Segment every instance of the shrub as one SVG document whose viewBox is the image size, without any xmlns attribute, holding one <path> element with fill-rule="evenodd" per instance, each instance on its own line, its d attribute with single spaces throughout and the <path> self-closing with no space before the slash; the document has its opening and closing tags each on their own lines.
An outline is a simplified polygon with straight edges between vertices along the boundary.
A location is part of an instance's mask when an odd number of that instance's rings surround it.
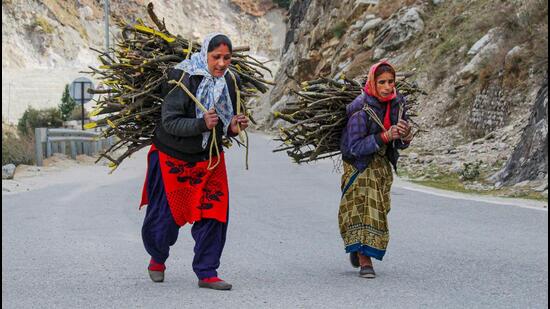
<svg viewBox="0 0 550 309">
<path fill-rule="evenodd" d="M 478 161 L 476 162 L 468 163 L 464 163 L 463 169 L 461 173 L 460 172 L 462 180 L 468 181 L 472 181 L 477 179 L 480 175 L 480 167 L 481 163 L 482 162 Z"/>
<path fill-rule="evenodd" d="M 345 22 L 343 21 L 339 21 L 332 29 L 332 31 L 335 37 L 339 39 L 343 36 L 346 31 L 347 26 Z"/>
<path fill-rule="evenodd" d="M 16 165 L 23 164 L 34 164 L 34 136 L 22 135 L 18 136 L 15 132 L 7 130 L 3 130 L 2 137 L 2 165 L 10 164 L 11 163 Z"/>
<path fill-rule="evenodd" d="M 522 54 L 517 54 L 508 58 L 504 68 L 504 73 L 503 84 L 506 89 L 513 89 L 517 87 L 523 87 L 527 88 L 529 81 L 529 63 L 530 59 L 526 55 Z"/>
<path fill-rule="evenodd" d="M 24 135 L 30 135 L 34 134 L 34 129 L 40 127 L 61 127 L 63 124 L 60 113 L 59 109 L 55 108 L 50 108 L 39 110 L 29 107 L 24 113 L 22 117 L 19 119 L 17 127 L 19 132 Z"/>
</svg>

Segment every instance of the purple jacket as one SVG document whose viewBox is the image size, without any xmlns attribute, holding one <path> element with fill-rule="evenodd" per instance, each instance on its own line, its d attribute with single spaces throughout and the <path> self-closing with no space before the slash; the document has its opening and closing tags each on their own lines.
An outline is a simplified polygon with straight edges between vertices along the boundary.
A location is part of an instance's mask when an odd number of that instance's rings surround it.
<svg viewBox="0 0 550 309">
<path fill-rule="evenodd" d="M 382 130 L 378 124 L 367 115 L 363 108 L 365 104 L 369 105 L 379 118 L 383 121 L 386 111 L 386 103 L 380 103 L 376 98 L 363 93 L 355 99 L 352 103 L 348 104 L 346 108 L 348 120 L 346 127 L 343 131 L 341 142 L 341 150 L 343 160 L 361 171 L 367 168 L 376 153 L 384 144 L 380 136 Z M 407 148 L 408 144 L 400 140 L 396 140 L 387 145 L 386 155 L 396 171 L 399 155 L 398 150 Z M 392 125 L 397 124 L 399 111 L 399 104 L 404 105 L 405 101 L 404 97 L 398 93 L 398 96 L 388 104 L 392 104 L 391 113 L 390 117 Z M 407 112 L 405 108 L 403 115 L 403 120 L 408 120 Z"/>
</svg>

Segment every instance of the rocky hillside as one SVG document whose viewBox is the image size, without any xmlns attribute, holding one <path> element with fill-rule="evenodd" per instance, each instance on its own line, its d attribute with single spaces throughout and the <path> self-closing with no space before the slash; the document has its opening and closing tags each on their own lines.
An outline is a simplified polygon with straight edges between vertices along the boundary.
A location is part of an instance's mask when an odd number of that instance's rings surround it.
<svg viewBox="0 0 550 309">
<path fill-rule="evenodd" d="M 413 79 L 430 94 L 421 99 L 421 116 L 417 120 L 427 132 L 417 138 L 411 150 L 404 154 L 402 173 L 414 178 L 438 183 L 460 181 L 461 188 L 490 191 L 500 189 L 503 185 L 516 186 L 514 191 L 547 191 L 548 172 L 546 151 L 548 126 L 547 112 L 542 112 L 547 105 L 548 25 L 548 0 L 507 1 L 487 0 L 446 1 L 394 0 L 345 0 L 341 1 L 297 0 L 291 5 L 280 71 L 276 77 L 277 84 L 257 113 L 263 116 L 265 128 L 277 127 L 268 113 L 279 109 L 290 99 L 290 89 L 297 87 L 297 83 L 320 75 L 334 77 L 343 73 L 352 78 L 364 78 L 371 64 L 382 58 L 388 58 L 401 71 L 414 73 Z"/>
<path fill-rule="evenodd" d="M 3 119 L 14 123 L 29 105 L 39 108 L 58 105 L 65 84 L 82 74 L 77 73 L 90 65 L 96 65 L 96 55 L 89 47 L 104 49 L 104 41 L 103 0 L 2 0 L 2 86 L 6 91 L 2 91 L 2 101 Z M 262 2 L 263 6 L 251 6 L 252 0 L 221 0 L 215 1 L 169 0 L 139 0 L 111 1 L 111 42 L 118 33 L 113 21 L 116 16 L 132 21 L 142 19 L 149 23 L 146 11 L 146 3 L 153 2 L 157 15 L 165 19 L 166 25 L 171 32 L 199 41 L 209 32 L 218 31 L 227 33 L 238 46 L 249 45 L 253 54 L 265 58 L 278 58 L 285 34 L 284 11 L 273 4 L 271 0 Z"/>
<path fill-rule="evenodd" d="M 277 84 L 268 95 L 254 102 L 255 118 L 261 121 L 261 129 L 272 129 L 280 125 L 269 116 L 290 100 L 290 89 L 297 88 L 299 82 L 322 76 L 336 77 L 343 74 L 351 78 L 363 79 L 372 63 L 382 58 L 388 58 L 402 72 L 413 73 L 412 79 L 430 94 L 421 98 L 421 113 L 417 121 L 427 132 L 417 137 L 412 148 L 404 153 L 400 172 L 404 176 L 439 185 L 481 191 L 492 191 L 513 188 L 508 194 L 530 194 L 538 190 L 547 196 L 548 170 L 547 148 L 548 140 L 547 86 L 548 74 L 548 0 L 462 0 L 346 0 L 336 1 L 314 0 L 219 0 L 215 1 L 167 0 L 152 0 L 159 16 L 164 18 L 169 31 L 198 40 L 210 31 L 226 32 L 237 45 L 248 45 L 258 57 L 276 59 L 269 64 L 275 69 L 281 67 L 274 78 Z M 39 108 L 58 104 L 64 85 L 79 75 L 79 71 L 97 60 L 90 47 L 103 49 L 103 0 L 2 0 L 2 87 L 2 119 L 15 122 L 29 105 Z M 144 8 L 148 0 L 111 1 L 112 18 L 120 16 L 130 20 L 148 19 Z M 277 4 L 286 6 L 290 3 L 288 11 L 279 9 Z M 112 28 L 112 39 L 117 33 L 116 28 Z"/>
</svg>

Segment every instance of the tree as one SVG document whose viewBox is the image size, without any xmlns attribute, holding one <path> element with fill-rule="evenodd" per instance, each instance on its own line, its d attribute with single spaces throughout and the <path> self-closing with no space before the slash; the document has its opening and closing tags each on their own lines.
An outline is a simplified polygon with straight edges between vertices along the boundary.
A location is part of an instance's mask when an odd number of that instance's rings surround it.
<svg viewBox="0 0 550 309">
<path fill-rule="evenodd" d="M 59 109 L 61 113 L 61 117 L 64 121 L 68 120 L 72 113 L 72 112 L 76 106 L 76 102 L 70 97 L 69 90 L 69 85 L 67 84 L 64 91 L 61 99 L 61 103 L 59 105 Z"/>
</svg>

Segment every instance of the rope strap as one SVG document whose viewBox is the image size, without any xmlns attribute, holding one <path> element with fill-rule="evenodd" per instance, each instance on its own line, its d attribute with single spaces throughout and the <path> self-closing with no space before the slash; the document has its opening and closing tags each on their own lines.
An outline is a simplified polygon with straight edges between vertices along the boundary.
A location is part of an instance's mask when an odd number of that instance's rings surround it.
<svg viewBox="0 0 550 309">
<path fill-rule="evenodd" d="M 248 160 L 249 154 L 249 142 L 248 135 L 246 131 L 244 131 L 244 137 L 239 123 L 237 127 L 239 138 L 241 142 L 241 143 L 245 144 L 246 151 L 245 162 L 245 167 L 247 171 L 249 168 Z M 236 96 L 237 104 L 236 102 L 237 110 L 237 115 L 241 115 L 241 105 L 243 104 L 241 100 L 241 95 L 240 90 L 237 83 L 235 75 L 230 71 L 229 72 L 229 73 L 232 78 L 234 85 L 234 87 L 236 92 Z M 242 106 L 245 110 L 244 106 Z"/>
<path fill-rule="evenodd" d="M 371 118 L 372 119 L 382 128 L 383 132 L 385 132 L 387 131 L 383 123 L 373 110 L 366 104 L 365 105 L 363 109 Z"/>
<path fill-rule="evenodd" d="M 212 170 L 216 168 L 220 164 L 221 160 L 217 139 L 216 132 L 216 126 L 212 130 L 212 140 L 210 144 L 209 151 L 209 163 L 207 169 Z M 185 74 L 183 74 L 178 81 L 172 80 L 168 81 L 169 84 L 174 84 L 184 90 L 191 99 L 195 102 L 199 109 L 205 113 L 209 112 L 204 106 L 191 92 L 182 82 L 182 80 Z M 214 148 L 215 148 L 217 159 L 216 165 L 212 165 L 212 157 Z"/>
<path fill-rule="evenodd" d="M 382 129 L 383 133 L 386 133 L 387 131 L 383 123 L 380 119 L 368 104 L 365 104 L 364 108 L 363 109 Z M 404 112 L 403 107 L 401 104 L 399 104 L 398 121 L 402 119 L 403 115 Z M 402 141 L 404 140 L 402 139 L 401 139 Z"/>
</svg>

